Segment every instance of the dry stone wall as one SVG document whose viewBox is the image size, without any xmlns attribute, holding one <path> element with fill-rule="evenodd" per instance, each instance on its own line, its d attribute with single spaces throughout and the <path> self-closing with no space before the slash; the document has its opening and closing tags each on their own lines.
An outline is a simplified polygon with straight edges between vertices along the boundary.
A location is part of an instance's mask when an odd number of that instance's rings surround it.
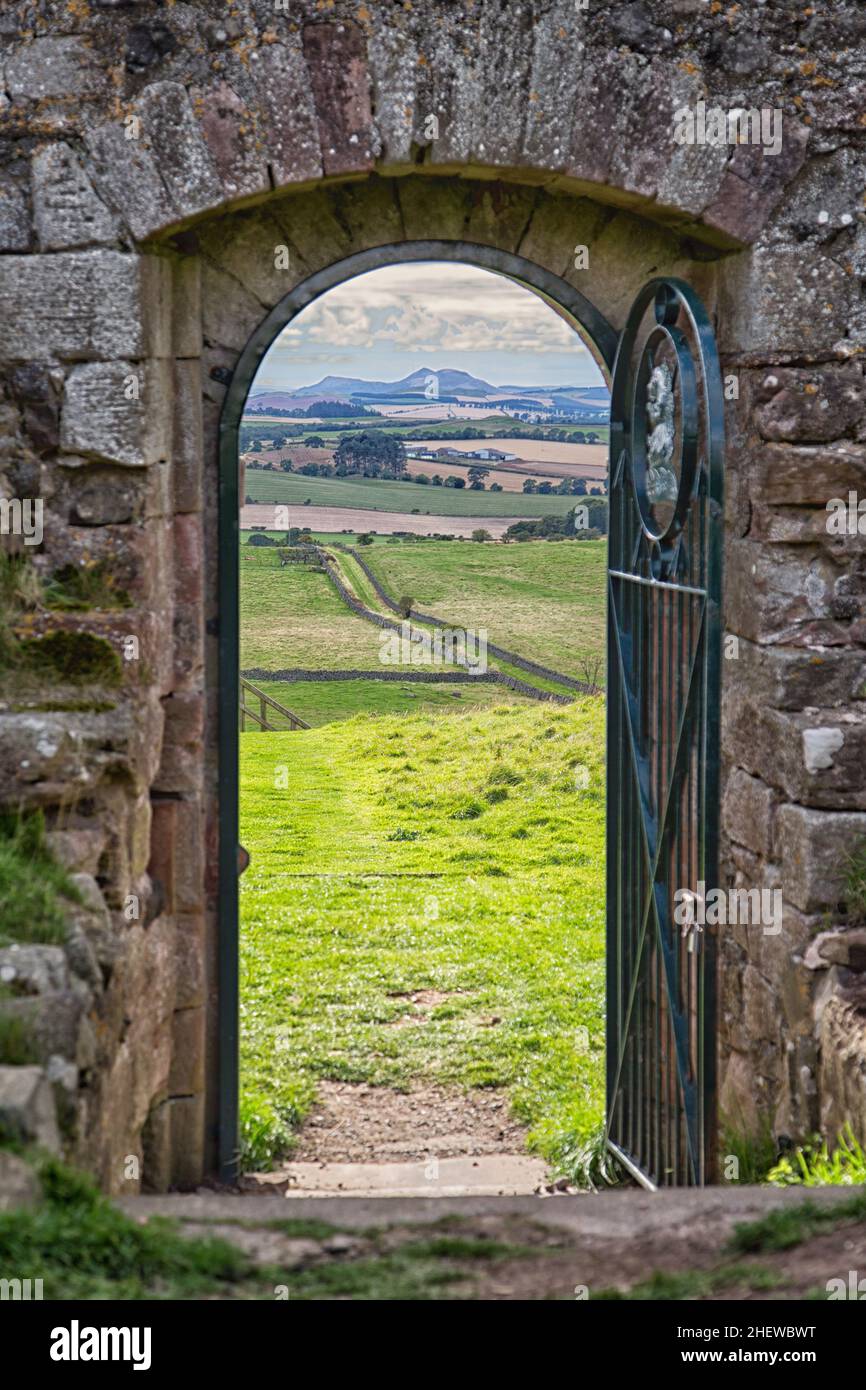
<svg viewBox="0 0 866 1390">
<path fill-rule="evenodd" d="M 714 312 L 725 369 L 739 391 L 729 402 L 726 628 L 738 643 L 726 663 L 724 712 L 726 871 L 730 884 L 781 887 L 783 930 L 771 936 L 736 927 L 723 933 L 723 1105 L 732 1118 L 794 1135 L 862 1112 L 863 1030 L 855 909 L 845 898 L 843 855 L 866 835 L 864 555 L 855 502 L 866 495 L 864 397 L 866 14 L 854 0 L 725 8 L 693 0 L 432 3 L 184 0 L 92 0 L 74 5 L 8 0 L 0 16 L 0 496 L 44 500 L 44 538 L 35 548 L 10 535 L 45 583 L 67 566 L 100 565 L 127 606 L 29 612 L 35 637 L 101 638 L 115 658 L 111 682 L 45 679 L 37 693 L 4 689 L 0 703 L 0 800 L 5 808 L 46 814 L 51 846 L 81 888 L 63 957 L 40 953 L 19 962 L 13 1007 L 26 1014 L 62 1117 L 65 1147 L 113 1190 L 193 1184 L 214 1165 L 217 1094 L 217 429 L 226 390 L 248 337 L 288 290 L 319 269 L 372 246 L 444 237 L 514 252 L 570 281 L 619 329 L 634 292 L 653 274 L 682 274 Z M 783 111 L 785 138 L 776 157 L 752 145 L 676 144 L 672 112 L 702 101 Z M 855 494 L 854 532 L 828 534 L 826 502 Z"/>
</svg>

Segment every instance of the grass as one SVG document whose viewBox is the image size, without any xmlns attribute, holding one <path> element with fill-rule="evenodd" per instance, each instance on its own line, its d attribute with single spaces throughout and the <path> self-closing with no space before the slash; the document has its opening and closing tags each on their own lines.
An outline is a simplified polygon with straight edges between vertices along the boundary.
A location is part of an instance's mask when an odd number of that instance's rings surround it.
<svg viewBox="0 0 866 1390">
<path fill-rule="evenodd" d="M 169 1222 L 154 1221 L 142 1225 L 125 1216 L 98 1193 L 91 1180 L 50 1159 L 40 1168 L 45 1201 L 32 1208 L 0 1213 L 0 1264 L 5 1278 L 42 1278 L 46 1300 L 100 1299 L 177 1299 L 200 1297 L 222 1291 L 245 1280 L 261 1284 L 262 1276 L 239 1251 L 221 1239 L 189 1239 L 177 1235 Z"/>
<path fill-rule="evenodd" d="M 128 593 L 119 587 L 105 563 L 91 561 L 78 566 L 69 564 L 56 571 L 44 588 L 44 600 L 46 607 L 57 610 L 78 611 L 90 609 L 112 609 L 129 607 L 131 602 Z"/>
<path fill-rule="evenodd" d="M 410 683 L 363 680 L 317 682 L 255 682 L 258 687 L 289 708 L 314 728 L 357 715 L 412 715 L 435 712 L 448 713 L 503 704 L 527 704 L 527 699 L 502 686 L 490 683 L 452 685 L 447 679 L 442 683 Z"/>
<path fill-rule="evenodd" d="M 730 1248 L 741 1253 L 787 1250 L 799 1245 L 826 1230 L 832 1230 L 844 1222 L 861 1222 L 866 1220 L 866 1193 L 861 1192 L 849 1200 L 824 1206 L 807 1201 L 798 1206 L 774 1210 L 758 1221 L 737 1225 Z"/>
<path fill-rule="evenodd" d="M 431 541 L 420 544 L 367 546 L 363 556 L 392 596 L 412 595 L 417 607 L 469 629 L 487 629 L 490 641 L 570 675 L 581 677 L 583 661 L 603 655 L 605 624 L 605 542 L 554 545 L 539 541 L 515 545 L 463 545 Z M 303 565 L 280 566 L 274 549 L 241 546 L 242 668 L 372 669 L 379 666 L 380 631 L 348 610 L 324 574 Z M 340 567 L 370 607 L 385 610 L 352 557 L 339 556 Z M 383 708 L 381 701 L 391 698 L 370 690 L 371 708 Z M 515 668 L 512 673 L 542 688 L 546 683 Z"/>
<path fill-rule="evenodd" d="M 785 1156 L 767 1173 L 768 1181 L 779 1186 L 800 1185 L 809 1187 L 866 1185 L 866 1153 L 848 1123 L 831 1152 L 826 1139 L 817 1138 L 813 1143 L 798 1148 L 792 1157 Z"/>
<path fill-rule="evenodd" d="M 866 923 L 866 838 L 859 841 L 855 847 L 847 856 L 845 880 L 845 898 L 848 911 L 853 920 L 858 923 Z"/>
<path fill-rule="evenodd" d="M 392 598 L 411 594 L 418 609 L 470 628 L 487 628 L 491 642 L 573 676 L 581 677 L 581 660 L 603 655 L 605 639 L 606 545 L 604 541 L 552 544 L 540 540 L 510 545 L 461 545 L 433 541 L 418 545 L 368 548 L 364 558 Z"/>
<path fill-rule="evenodd" d="M 715 1270 L 687 1270 L 672 1272 L 655 1271 L 650 1277 L 626 1291 L 603 1289 L 591 1295 L 591 1301 L 682 1301 L 710 1298 L 734 1288 L 743 1288 L 757 1292 L 773 1291 L 784 1286 L 785 1278 L 774 1271 L 751 1264 L 726 1262 Z"/>
<path fill-rule="evenodd" d="M 310 1108 L 320 1077 L 405 1088 L 415 1082 L 504 1088 L 516 1114 L 529 1126 L 531 1146 L 554 1163 L 589 1139 L 599 1125 L 603 1103 L 603 705 L 590 699 L 565 709 L 504 705 L 442 719 L 435 715 L 360 718 L 312 731 L 242 739 L 242 839 L 252 857 L 242 882 L 242 1070 L 245 1095 L 266 1097 L 278 1122 L 295 1126 Z M 431 988 L 446 996 L 424 1019 L 414 1018 L 408 995 Z M 577 791 L 575 766 L 590 768 L 590 787 Z"/>
<path fill-rule="evenodd" d="M 437 1300 L 459 1286 L 464 1297 L 485 1265 L 540 1253 L 533 1249 L 442 1226 L 403 1229 L 397 1244 L 389 1232 L 370 1231 L 365 1234 L 366 1250 L 346 1259 L 325 1258 L 301 1267 L 257 1263 L 227 1240 L 210 1235 L 203 1223 L 200 1235 L 181 1235 L 173 1221 L 154 1217 L 145 1223 L 129 1218 L 98 1192 L 91 1179 L 53 1159 L 29 1160 L 38 1166 L 44 1199 L 35 1206 L 0 1213 L 0 1268 L 5 1279 L 42 1279 L 45 1300 L 175 1301 L 208 1299 L 273 1301 L 348 1298 L 359 1300 Z M 277 1231 L 291 1239 L 325 1241 L 339 1230 L 320 1222 L 288 1220 L 228 1223 Z"/>
<path fill-rule="evenodd" d="M 15 942 L 63 943 L 67 929 L 63 898 L 77 902 L 78 895 L 65 870 L 52 859 L 45 845 L 43 820 L 39 813 L 26 817 L 7 815 L 0 817 L 0 945 L 4 946 Z"/>
<path fill-rule="evenodd" d="M 267 669 L 369 669 L 379 667 L 379 629 L 350 612 L 324 574 L 301 564 L 280 568 L 273 551 L 243 549 L 241 564 L 241 669 L 256 667 Z"/>
<path fill-rule="evenodd" d="M 381 670 L 381 630 L 349 611 L 324 573 L 299 563 L 281 568 L 273 549 L 241 546 L 241 669 Z M 529 703 L 529 699 L 489 683 L 449 685 L 446 676 L 457 667 L 444 664 L 439 668 L 446 680 L 441 684 L 352 680 L 317 684 L 312 682 L 279 683 L 262 681 L 254 682 L 313 726 L 365 712 L 386 714 L 427 710 L 462 710 L 469 706 L 489 707 L 492 703 Z M 339 556 L 350 579 L 374 609 L 384 609 L 363 572 L 350 557 Z"/>
<path fill-rule="evenodd" d="M 541 495 L 484 492 L 367 478 L 327 479 L 266 471 L 246 470 L 245 493 L 256 503 L 281 503 L 302 507 L 308 498 L 312 505 L 404 513 L 418 512 L 437 516 L 530 517 L 566 514 L 580 500 L 573 496 Z M 375 528 L 375 518 L 371 517 L 370 525 Z M 299 513 L 297 525 L 303 521 Z"/>
</svg>

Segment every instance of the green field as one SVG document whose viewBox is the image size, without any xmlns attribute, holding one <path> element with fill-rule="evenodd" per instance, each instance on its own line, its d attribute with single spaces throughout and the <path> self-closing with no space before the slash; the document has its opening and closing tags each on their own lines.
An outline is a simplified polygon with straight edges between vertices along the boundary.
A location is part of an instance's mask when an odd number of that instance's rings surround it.
<svg viewBox="0 0 866 1390">
<path fill-rule="evenodd" d="M 324 574 L 301 564 L 280 568 L 274 549 L 241 546 L 241 669 L 260 667 L 268 670 L 289 669 L 377 669 L 380 665 L 380 630 L 351 612 Z"/>
<path fill-rule="evenodd" d="M 512 545 L 426 542 L 374 545 L 361 550 L 367 563 L 392 597 L 411 596 L 417 608 L 469 629 L 487 629 L 489 641 L 580 679 L 586 662 L 603 656 L 605 624 L 605 541 L 572 543 L 528 542 Z M 381 650 L 380 630 L 350 612 L 323 573 L 298 564 L 281 568 L 274 549 L 241 544 L 241 669 L 378 669 Z M 411 696 L 399 701 L 394 688 L 386 695 L 382 683 L 369 683 L 371 706 L 357 699 L 363 693 L 356 682 L 345 682 L 342 694 L 351 698 L 343 710 L 349 715 L 370 708 L 386 711 L 415 706 Z M 320 687 L 299 691 L 299 702 L 283 701 L 309 722 L 318 723 L 323 708 L 338 717 L 340 690 Z M 340 568 L 366 606 L 387 612 L 355 561 L 336 552 Z M 491 658 L 490 665 L 546 689 L 558 687 Z M 489 704 L 490 687 L 462 688 L 461 697 Z M 430 693 L 431 702 L 447 707 L 448 701 Z"/>
<path fill-rule="evenodd" d="M 308 498 L 311 505 L 404 513 L 418 512 L 423 515 L 497 517 L 536 517 L 548 515 L 565 515 L 580 500 L 572 496 L 530 495 L 476 491 L 367 478 L 328 479 L 247 469 L 244 492 L 255 502 L 302 506 Z"/>
<path fill-rule="evenodd" d="M 441 683 L 421 683 L 379 682 L 372 680 L 354 680 L 319 682 L 279 682 L 257 681 L 256 686 L 301 717 L 306 723 L 316 727 L 355 715 L 388 715 L 436 712 L 445 715 L 463 712 L 469 707 L 487 707 L 494 704 L 527 704 L 526 700 L 506 687 L 491 683 L 453 684 L 446 679 Z M 280 725 L 280 719 L 275 715 L 273 721 Z M 253 709 L 258 710 L 256 702 L 251 700 Z"/>
<path fill-rule="evenodd" d="M 578 1150 L 599 1126 L 603 1101 L 603 704 L 589 699 L 560 710 L 541 705 L 502 706 L 443 719 L 436 714 L 353 719 L 306 732 L 247 736 L 241 740 L 242 836 L 252 862 L 242 881 L 242 1061 L 244 1118 L 275 1148 L 312 1105 L 318 1080 L 327 1078 L 406 1088 L 416 1081 L 463 1087 L 502 1087 L 530 1131 L 530 1144 L 553 1163 L 573 1172 Z M 413 1027 L 397 1026 L 413 1009 L 408 996 L 420 990 L 437 990 L 442 1000 Z"/>
<path fill-rule="evenodd" d="M 480 545 L 427 541 L 420 545 L 369 548 L 363 557 L 391 596 L 412 595 L 419 610 L 471 628 L 487 627 L 490 641 L 568 675 L 580 677 L 582 658 L 597 658 L 604 653 L 605 627 L 606 542 L 602 541 L 560 542 L 534 541 L 511 545 L 491 544 Z"/>
</svg>

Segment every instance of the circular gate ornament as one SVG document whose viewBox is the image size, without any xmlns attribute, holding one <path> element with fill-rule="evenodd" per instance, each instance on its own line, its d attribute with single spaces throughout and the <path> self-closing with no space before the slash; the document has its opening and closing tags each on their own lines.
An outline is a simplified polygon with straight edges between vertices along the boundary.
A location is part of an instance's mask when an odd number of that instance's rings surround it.
<svg viewBox="0 0 866 1390">
<path fill-rule="evenodd" d="M 703 472 L 706 451 L 716 425 L 721 429 L 721 381 L 708 318 L 689 285 L 674 279 L 650 282 L 635 302 L 622 335 L 613 375 L 611 409 L 612 458 L 625 453 L 643 531 L 649 545 L 651 577 L 663 578 L 675 571 L 680 541 Z"/>
</svg>

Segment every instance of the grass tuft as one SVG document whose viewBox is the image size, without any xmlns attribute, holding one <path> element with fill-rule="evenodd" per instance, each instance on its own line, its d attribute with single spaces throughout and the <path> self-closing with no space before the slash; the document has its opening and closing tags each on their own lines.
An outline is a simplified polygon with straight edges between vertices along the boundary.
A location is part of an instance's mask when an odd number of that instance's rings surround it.
<svg viewBox="0 0 866 1390">
<path fill-rule="evenodd" d="M 866 1153 L 848 1123 L 831 1152 L 827 1141 L 819 1136 L 810 1144 L 798 1148 L 793 1156 L 783 1156 L 767 1174 L 767 1180 L 777 1186 L 802 1185 L 808 1187 L 866 1185 Z"/>
<path fill-rule="evenodd" d="M 44 820 L 40 812 L 25 817 L 13 814 L 0 815 L 0 945 L 22 942 L 60 944 L 66 939 L 67 925 L 63 898 L 77 903 L 81 897 L 65 870 L 51 857 L 45 842 Z"/>
</svg>

